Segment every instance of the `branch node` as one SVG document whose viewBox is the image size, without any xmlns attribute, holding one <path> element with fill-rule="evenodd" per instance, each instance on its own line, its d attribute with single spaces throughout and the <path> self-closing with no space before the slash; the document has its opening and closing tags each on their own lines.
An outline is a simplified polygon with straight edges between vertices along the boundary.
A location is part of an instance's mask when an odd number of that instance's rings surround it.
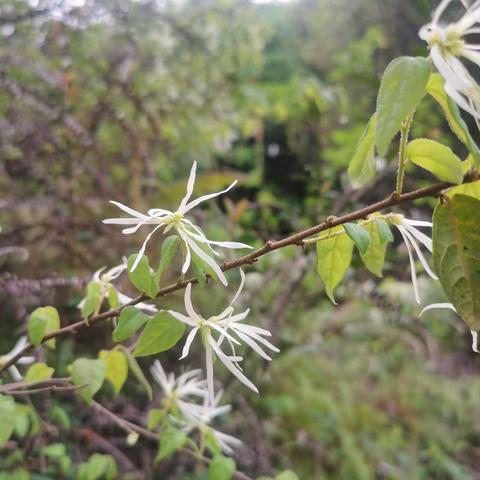
<svg viewBox="0 0 480 480">
<path fill-rule="evenodd" d="M 401 196 L 402 195 L 398 192 L 396 191 L 392 193 L 389 198 L 390 201 L 394 201 L 395 202 L 400 200 Z"/>
</svg>

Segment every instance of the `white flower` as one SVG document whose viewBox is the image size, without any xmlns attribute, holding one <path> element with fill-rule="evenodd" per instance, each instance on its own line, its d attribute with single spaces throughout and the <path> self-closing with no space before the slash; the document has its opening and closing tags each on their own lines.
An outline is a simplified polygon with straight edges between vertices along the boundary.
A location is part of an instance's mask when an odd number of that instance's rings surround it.
<svg viewBox="0 0 480 480">
<path fill-rule="evenodd" d="M 192 404 L 188 401 L 195 397 L 200 398 L 203 402 L 207 397 L 207 391 L 205 387 L 205 380 L 200 379 L 202 371 L 198 369 L 186 372 L 176 378 L 174 373 L 166 374 L 160 362 L 156 360 L 150 369 L 152 375 L 161 388 L 164 394 L 164 404 L 167 409 L 177 406 L 182 414 L 184 415 L 190 411 Z"/>
<path fill-rule="evenodd" d="M 406 245 L 409 257 L 413 287 L 415 296 L 417 303 L 421 303 L 420 298 L 417 281 L 417 277 L 415 267 L 415 260 L 413 254 L 412 247 L 417 255 L 422 265 L 429 276 L 434 279 L 438 279 L 438 277 L 434 274 L 424 256 L 417 242 L 419 242 L 431 252 L 432 252 L 432 239 L 416 228 L 418 226 L 432 228 L 432 222 L 420 221 L 408 219 L 400 214 L 390 214 L 389 219 L 398 229 Z"/>
<path fill-rule="evenodd" d="M 214 397 L 213 358 L 216 355 L 228 370 L 238 378 L 241 382 L 258 394 L 258 389 L 241 371 L 237 364 L 243 358 L 236 356 L 228 356 L 221 350 L 213 334 L 215 333 L 219 334 L 233 344 L 240 345 L 240 343 L 228 333 L 226 329 L 219 324 L 220 316 L 204 319 L 194 311 L 191 299 L 191 284 L 189 283 L 185 290 L 184 299 L 185 307 L 188 317 L 182 314 L 171 310 L 168 311 L 173 317 L 183 322 L 192 328 L 186 339 L 180 360 L 184 358 L 189 354 L 190 347 L 198 332 L 202 333 L 201 334 L 206 354 L 206 372 L 208 389 L 210 400 L 213 401 Z M 229 310 L 225 315 L 230 314 Z"/>
<path fill-rule="evenodd" d="M 154 229 L 148 234 L 139 251 L 136 260 L 132 266 L 132 271 L 136 268 L 146 248 L 147 243 L 155 232 L 165 226 L 164 234 L 174 228 L 184 243 L 186 250 L 186 257 L 182 269 L 182 273 L 186 273 L 190 265 L 192 253 L 196 255 L 212 269 L 223 284 L 227 286 L 227 279 L 213 257 L 204 251 L 199 244 L 204 244 L 213 255 L 219 255 L 211 246 L 216 246 L 233 249 L 246 248 L 253 248 L 245 244 L 236 242 L 220 242 L 208 240 L 202 231 L 184 216 L 193 208 L 205 201 L 227 192 L 236 185 L 236 181 L 223 191 L 202 196 L 195 200 L 189 201 L 193 191 L 196 173 L 196 161 L 192 166 L 187 186 L 186 194 L 175 212 L 163 209 L 151 209 L 145 215 L 118 202 L 110 201 L 132 217 L 128 218 L 110 218 L 102 221 L 107 224 L 134 225 L 122 230 L 124 234 L 133 234 L 143 225 L 155 225 Z"/>
<path fill-rule="evenodd" d="M 458 313 L 456 309 L 453 304 L 449 303 L 437 303 L 431 304 L 422 309 L 419 316 L 421 316 L 427 311 L 434 309 L 448 309 L 452 310 L 456 313 Z M 472 350 L 477 353 L 480 353 L 480 351 L 478 348 L 478 332 L 470 329 L 472 337 Z"/>
<path fill-rule="evenodd" d="M 0 356 L 0 366 L 4 365 L 12 359 L 17 354 L 27 345 L 27 337 L 22 335 L 12 350 L 8 353 Z M 15 365 L 11 365 L 8 370 L 12 377 L 16 381 L 21 381 L 23 378 L 19 371 Z M 18 364 L 25 365 L 31 364 L 35 361 L 35 357 L 31 356 L 24 356 L 17 361 Z"/>
<path fill-rule="evenodd" d="M 445 24 L 440 23 L 441 16 L 453 0 L 443 0 L 434 12 L 431 22 L 420 29 L 419 36 L 428 43 L 432 60 L 439 72 L 445 80 L 445 91 L 460 107 L 472 115 L 476 120 L 480 119 L 480 88 L 474 79 L 459 59 L 459 57 L 463 57 L 480 67 L 480 45 L 470 44 L 465 41 L 465 36 L 480 33 L 480 2 L 476 1 L 469 7 L 464 4 L 466 11 L 457 23 Z"/>
<path fill-rule="evenodd" d="M 92 282 L 100 284 L 100 293 L 102 297 L 102 300 L 108 297 L 110 288 L 113 288 L 111 282 L 119 277 L 127 268 L 126 258 L 124 258 L 122 264 L 116 266 L 105 272 L 106 267 L 105 266 L 95 272 L 92 277 Z M 140 301 L 135 307 L 150 313 L 157 313 L 158 309 L 154 306 Z M 121 305 L 125 305 L 129 303 L 133 300 L 132 298 L 116 290 L 119 304 Z M 82 308 L 86 299 L 82 299 L 77 306 L 78 308 Z"/>
<path fill-rule="evenodd" d="M 238 298 L 245 284 L 245 273 L 240 268 L 241 281 L 240 286 L 229 305 L 219 316 L 215 317 L 218 324 L 225 329 L 226 332 L 230 331 L 236 335 L 239 339 L 249 346 L 258 354 L 270 362 L 272 358 L 262 349 L 258 343 L 262 344 L 269 349 L 275 352 L 279 352 L 279 349 L 266 340 L 264 336 L 270 337 L 271 333 L 267 330 L 256 326 L 241 323 L 249 314 L 250 309 L 245 310 L 243 313 L 233 315 L 234 310 L 233 305 Z M 218 345 L 220 347 L 225 337 L 223 334 L 219 339 Z M 230 343 L 233 355 L 235 355 L 234 345 Z"/>
<path fill-rule="evenodd" d="M 198 332 L 200 332 L 206 352 L 206 367 L 209 396 L 212 401 L 214 397 L 213 359 L 216 355 L 224 365 L 245 385 L 258 393 L 258 389 L 242 372 L 238 363 L 243 359 L 235 354 L 235 345 L 240 345 L 242 341 L 266 360 L 271 360 L 270 356 L 263 350 L 262 346 L 276 352 L 280 351 L 263 337 L 272 335 L 269 331 L 259 327 L 242 323 L 249 313 L 249 309 L 239 314 L 234 315 L 233 303 L 238 299 L 245 282 L 245 274 L 240 270 L 241 282 L 239 287 L 228 307 L 219 314 L 205 319 L 195 312 L 191 300 L 191 284 L 187 285 L 184 297 L 185 308 L 187 316 L 174 311 L 168 311 L 173 316 L 193 328 L 188 335 L 183 348 L 181 359 L 185 358 L 189 353 L 190 347 Z M 226 338 L 233 355 L 226 355 L 220 347 Z"/>
<path fill-rule="evenodd" d="M 219 391 L 211 403 L 206 402 L 202 405 L 190 405 L 191 408 L 185 413 L 185 420 L 181 423 L 184 431 L 188 434 L 197 429 L 203 436 L 209 432 L 213 434 L 219 446 L 224 453 L 229 455 L 233 453 L 233 449 L 241 446 L 242 442 L 237 438 L 214 429 L 210 425 L 214 419 L 220 415 L 227 413 L 231 411 L 231 405 L 227 405 L 219 406 L 223 391 Z"/>
</svg>

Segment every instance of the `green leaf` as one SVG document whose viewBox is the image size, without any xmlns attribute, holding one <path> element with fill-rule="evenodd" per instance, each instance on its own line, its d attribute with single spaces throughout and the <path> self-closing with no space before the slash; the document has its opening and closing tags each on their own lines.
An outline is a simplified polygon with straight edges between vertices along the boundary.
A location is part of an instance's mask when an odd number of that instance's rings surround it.
<svg viewBox="0 0 480 480">
<path fill-rule="evenodd" d="M 202 288 L 205 286 L 206 282 L 206 275 L 204 271 L 194 260 L 192 263 L 192 269 L 194 274 L 198 281 L 199 286 Z"/>
<path fill-rule="evenodd" d="M 208 472 L 208 476 L 209 480 L 230 480 L 233 476 L 236 470 L 236 466 L 234 461 L 230 458 L 225 457 L 220 455 L 213 458 L 209 466 Z"/>
<path fill-rule="evenodd" d="M 148 412 L 147 427 L 150 431 L 151 430 L 155 429 L 158 424 L 164 419 L 167 413 L 166 409 L 153 408 Z"/>
<path fill-rule="evenodd" d="M 57 405 L 53 405 L 48 413 L 48 418 L 63 429 L 68 430 L 71 428 L 71 424 L 69 415 L 66 410 L 61 407 Z"/>
<path fill-rule="evenodd" d="M 394 238 L 389 226 L 387 222 L 380 218 L 376 218 L 375 221 L 377 228 L 378 234 L 380 239 L 380 243 L 386 243 L 393 242 Z"/>
<path fill-rule="evenodd" d="M 375 154 L 375 140 L 376 118 L 376 113 L 370 119 L 358 143 L 354 154 L 349 165 L 348 172 L 351 183 L 354 188 L 359 188 L 370 182 L 375 176 L 377 172 L 374 154 Z"/>
<path fill-rule="evenodd" d="M 462 118 L 458 107 L 446 93 L 444 87 L 444 81 L 438 73 L 432 73 L 427 84 L 427 91 L 439 104 L 443 110 L 448 123 L 453 133 L 458 137 L 460 141 L 464 143 L 475 160 L 476 165 L 480 167 L 480 151 L 472 137 L 465 122 Z"/>
<path fill-rule="evenodd" d="M 136 377 L 139 382 L 144 388 L 147 394 L 149 400 L 152 400 L 153 396 L 153 392 L 151 387 L 143 372 L 138 363 L 129 350 L 123 347 L 122 350 L 126 356 L 131 373 Z"/>
<path fill-rule="evenodd" d="M 480 201 L 472 197 L 461 195 L 455 195 L 451 200 L 447 200 L 443 203 L 439 202 L 435 210 L 433 218 L 433 259 L 436 272 L 447 297 L 454 306 L 461 317 L 472 330 L 480 330 L 480 224 L 478 217 L 480 210 Z"/>
<path fill-rule="evenodd" d="M 178 342 L 183 335 L 185 330 L 185 324 L 179 321 L 166 312 L 161 312 L 150 319 L 141 335 L 133 355 L 136 356 L 146 356 L 162 352 L 171 348 Z"/>
<path fill-rule="evenodd" d="M 377 223 L 377 219 L 369 222 L 363 227 L 369 232 L 370 238 L 370 243 L 368 249 L 364 252 L 360 252 L 362 260 L 368 270 L 375 275 L 379 277 L 383 277 L 382 273 L 388 242 L 380 237 L 378 225 L 380 222 Z M 391 234 L 390 230 L 386 227 L 390 233 Z"/>
<path fill-rule="evenodd" d="M 22 438 L 26 437 L 28 434 L 32 437 L 38 434 L 41 430 L 41 426 L 40 419 L 34 408 L 29 405 L 17 404 L 14 405 L 16 409 L 15 414 L 15 426 L 14 431 L 16 435 Z"/>
<path fill-rule="evenodd" d="M 72 365 L 72 378 L 73 384 L 77 386 L 84 385 L 85 386 L 77 390 L 78 394 L 89 404 L 90 404 L 95 394 L 101 387 L 105 378 L 105 374 L 106 368 L 105 363 L 101 360 L 92 360 L 84 358 L 81 358 L 74 361 Z"/>
<path fill-rule="evenodd" d="M 173 259 L 179 243 L 180 239 L 178 235 L 173 235 L 168 237 L 163 241 L 161 249 L 161 257 L 158 269 L 156 274 L 160 275 L 167 269 Z"/>
<path fill-rule="evenodd" d="M 30 342 L 37 346 L 41 344 L 44 337 L 47 334 L 57 330 L 60 328 L 60 318 L 57 311 L 54 307 L 48 306 L 46 307 L 40 307 L 33 311 L 28 320 L 28 338 Z M 46 342 L 47 346 L 54 348 L 55 346 L 55 339 L 51 339 Z"/>
<path fill-rule="evenodd" d="M 114 309 L 115 307 L 116 309 L 119 305 L 119 301 L 118 294 L 114 287 L 112 286 L 111 285 L 109 289 L 108 296 L 109 306 Z"/>
<path fill-rule="evenodd" d="M 131 269 L 136 259 L 137 255 L 135 254 L 129 257 L 127 262 L 128 266 L 127 270 L 129 279 L 136 288 L 150 297 L 154 298 L 158 292 L 159 288 L 159 279 L 155 273 L 150 267 L 148 257 L 143 255 L 136 268 L 132 273 Z"/>
<path fill-rule="evenodd" d="M 15 427 L 16 409 L 15 403 L 12 397 L 0 395 L 0 447 L 3 447 L 9 439 L 13 432 Z"/>
<path fill-rule="evenodd" d="M 42 455 L 44 455 L 48 457 L 53 459 L 57 459 L 62 457 L 66 455 L 66 449 L 65 444 L 61 443 L 53 443 L 42 448 L 41 451 Z"/>
<path fill-rule="evenodd" d="M 203 434 L 203 441 L 206 448 L 212 453 L 214 457 L 222 454 L 221 448 L 220 446 L 217 438 L 213 432 L 212 429 L 207 429 Z"/>
<path fill-rule="evenodd" d="M 89 458 L 88 462 L 80 464 L 77 474 L 77 480 L 113 480 L 118 478 L 118 471 L 116 463 L 113 456 L 95 453 Z"/>
<path fill-rule="evenodd" d="M 333 293 L 334 289 L 340 282 L 343 278 L 351 263 L 353 247 L 354 244 L 350 237 L 344 233 L 344 228 L 340 226 L 332 229 L 329 232 L 331 236 L 317 242 L 317 271 L 324 284 L 327 295 L 334 304 L 336 303 Z"/>
<path fill-rule="evenodd" d="M 105 368 L 106 366 L 105 375 L 106 379 L 111 382 L 116 392 L 120 392 L 128 376 L 128 362 L 124 353 L 119 350 L 100 350 L 99 354 L 99 358 L 105 362 Z"/>
<path fill-rule="evenodd" d="M 99 310 L 103 298 L 101 298 L 101 285 L 97 282 L 90 282 L 87 286 L 86 292 L 86 296 L 83 303 L 82 308 L 82 315 L 84 319 L 86 319 L 95 312 Z"/>
<path fill-rule="evenodd" d="M 127 339 L 134 333 L 138 330 L 146 323 L 147 323 L 150 317 L 134 307 L 125 307 L 122 311 L 118 320 L 117 326 L 113 332 L 113 340 L 116 342 L 120 342 Z"/>
<path fill-rule="evenodd" d="M 380 155 L 385 156 L 391 140 L 400 129 L 403 121 L 414 111 L 426 92 L 426 87 L 431 71 L 431 65 L 427 59 L 419 57 L 399 57 L 391 62 L 385 70 L 377 98 L 377 118 L 375 136 L 375 142 Z"/>
<path fill-rule="evenodd" d="M 188 438 L 186 434 L 182 431 L 172 427 L 167 427 L 162 431 L 160 439 L 159 451 L 155 459 L 156 463 L 168 457 L 180 449 L 184 446 Z"/>
<path fill-rule="evenodd" d="M 25 383 L 35 382 L 37 381 L 49 379 L 51 378 L 54 372 L 54 368 L 50 367 L 44 363 L 40 362 L 34 364 L 30 366 L 26 374 L 24 379 Z"/>
<path fill-rule="evenodd" d="M 473 197 L 480 200 L 480 180 L 477 181 L 465 183 L 461 185 L 456 186 L 449 189 L 444 194 L 449 197 L 453 197 L 454 195 L 461 194 Z"/>
<path fill-rule="evenodd" d="M 365 253 L 368 249 L 370 244 L 370 233 L 364 228 L 360 225 L 353 223 L 347 223 L 343 225 L 347 234 L 354 242 L 358 249 L 361 253 Z"/>
<path fill-rule="evenodd" d="M 456 184 L 460 184 L 463 179 L 463 170 L 461 160 L 453 153 L 451 149 L 444 145 L 429 139 L 416 139 L 409 143 L 406 151 L 408 159 L 415 164 L 430 172 L 442 181 Z"/>
</svg>

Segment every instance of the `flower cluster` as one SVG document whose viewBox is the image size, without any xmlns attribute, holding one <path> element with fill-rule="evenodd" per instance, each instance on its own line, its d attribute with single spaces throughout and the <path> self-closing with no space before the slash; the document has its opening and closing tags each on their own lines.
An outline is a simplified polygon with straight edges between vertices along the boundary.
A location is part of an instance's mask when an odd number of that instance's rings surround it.
<svg viewBox="0 0 480 480">
<path fill-rule="evenodd" d="M 243 358 L 236 355 L 235 345 L 239 346 L 242 341 L 266 360 L 271 360 L 270 356 L 263 350 L 260 344 L 274 352 L 280 351 L 265 338 L 272 335 L 269 331 L 256 326 L 243 323 L 251 310 L 247 309 L 243 313 L 234 314 L 233 305 L 242 292 L 245 282 L 245 275 L 241 269 L 241 284 L 229 305 L 218 315 L 205 318 L 200 315 L 194 310 L 191 299 L 191 284 L 187 285 L 184 296 L 184 302 L 187 315 L 172 310 L 168 312 L 174 317 L 191 327 L 183 348 L 181 359 L 185 358 L 189 353 L 191 344 L 199 332 L 205 348 L 207 380 L 209 395 L 212 404 L 215 397 L 214 391 L 213 368 L 214 356 L 218 358 L 232 374 L 236 376 L 243 384 L 258 393 L 258 389 L 243 373 L 239 365 Z M 225 353 L 221 347 L 225 339 L 229 345 L 231 350 L 230 354 Z"/>
<path fill-rule="evenodd" d="M 243 373 L 239 363 L 244 359 L 236 354 L 235 347 L 244 343 L 266 360 L 272 360 L 263 348 L 276 352 L 280 351 L 265 338 L 272 335 L 269 331 L 256 326 L 243 323 L 251 310 L 247 309 L 241 313 L 235 314 L 233 305 L 240 295 L 245 283 L 245 274 L 240 270 L 241 280 L 239 288 L 227 308 L 218 315 L 205 318 L 201 316 L 194 310 L 191 299 L 191 283 L 187 285 L 184 298 L 186 314 L 169 310 L 173 317 L 191 327 L 183 348 L 181 360 L 188 355 L 193 341 L 199 332 L 205 349 L 208 402 L 208 408 L 214 408 L 217 397 L 214 391 L 213 364 L 215 357 L 219 359 L 231 373 L 237 377 L 244 385 L 258 393 L 257 388 Z M 235 242 L 221 242 L 209 240 L 198 226 L 184 216 L 192 209 L 204 201 L 214 198 L 228 191 L 235 185 L 236 181 L 223 191 L 202 196 L 194 200 L 190 200 L 193 192 L 196 174 L 196 163 L 194 161 L 187 184 L 186 193 L 175 212 L 159 208 L 150 209 L 146 215 L 117 202 L 111 202 L 132 217 L 126 218 L 106 218 L 103 223 L 129 226 L 121 231 L 125 234 L 134 234 L 142 225 L 154 225 L 153 230 L 147 235 L 132 267 L 132 271 L 136 268 L 152 235 L 160 228 L 164 228 L 164 234 L 174 229 L 182 240 L 185 250 L 185 258 L 182 268 L 182 273 L 186 273 L 194 255 L 206 264 L 215 274 L 223 285 L 227 285 L 227 278 L 212 256 L 219 255 L 213 247 L 217 246 L 231 249 L 252 248 L 246 244 Z M 198 388 L 198 372 L 188 374 L 176 380 L 172 377 L 167 377 L 158 364 L 152 372 L 165 391 L 169 391 L 169 397 L 187 384 L 190 389 L 194 383 Z M 95 273 L 94 280 L 106 285 L 128 267 L 124 263 L 101 275 L 102 270 Z M 225 353 L 222 347 L 225 340 L 231 352 Z M 182 410 L 185 405 L 180 401 L 177 406 Z M 107 292 L 109 288 L 105 288 L 101 291 Z M 125 296 L 121 297 L 130 300 Z"/>
<path fill-rule="evenodd" d="M 209 240 L 198 226 L 194 225 L 185 215 L 196 206 L 205 201 L 216 197 L 227 192 L 236 185 L 236 180 L 227 188 L 223 191 L 202 196 L 194 200 L 189 201 L 193 192 L 196 174 L 196 163 L 194 161 L 190 174 L 185 195 L 175 212 L 158 208 L 148 210 L 147 215 L 141 213 L 118 202 L 112 201 L 112 203 L 132 217 L 128 218 L 109 218 L 102 222 L 107 224 L 130 225 L 122 230 L 123 234 L 135 234 L 142 225 L 155 225 L 154 229 L 149 233 L 144 241 L 132 266 L 132 271 L 134 271 L 145 251 L 147 244 L 155 232 L 164 227 L 164 234 L 174 229 L 180 237 L 184 245 L 186 253 L 181 273 L 186 273 L 191 263 L 192 255 L 196 256 L 213 270 L 223 284 L 227 286 L 228 282 L 223 272 L 215 261 L 212 255 L 219 255 L 212 246 L 234 249 L 253 248 L 248 245 L 237 242 L 222 242 Z"/>
<path fill-rule="evenodd" d="M 472 34 L 478 34 L 480 30 L 480 1 L 475 1 L 469 6 L 464 5 L 466 10 L 463 16 L 455 23 L 441 24 L 441 18 L 447 8 L 453 0 L 442 0 L 434 13 L 431 22 L 420 29 L 419 36 L 428 43 L 432 60 L 435 66 L 445 81 L 445 91 L 457 104 L 461 108 L 472 115 L 479 125 L 480 113 L 480 88 L 475 80 L 459 59 L 462 57 L 480 67 L 480 45 L 467 43 L 465 37 Z"/>
<path fill-rule="evenodd" d="M 218 392 L 212 402 L 208 402 L 208 395 L 205 380 L 201 380 L 201 370 L 197 369 L 184 373 L 175 379 L 174 373 L 166 374 L 160 362 L 156 360 L 151 368 L 152 375 L 163 391 L 163 406 L 166 412 L 171 414 L 176 424 L 187 434 L 198 431 L 203 438 L 210 433 L 216 440 L 222 451 L 227 454 L 233 453 L 233 448 L 241 445 L 241 441 L 234 437 L 214 429 L 211 425 L 215 418 L 231 410 L 231 405 L 220 406 L 222 391 Z"/>
</svg>

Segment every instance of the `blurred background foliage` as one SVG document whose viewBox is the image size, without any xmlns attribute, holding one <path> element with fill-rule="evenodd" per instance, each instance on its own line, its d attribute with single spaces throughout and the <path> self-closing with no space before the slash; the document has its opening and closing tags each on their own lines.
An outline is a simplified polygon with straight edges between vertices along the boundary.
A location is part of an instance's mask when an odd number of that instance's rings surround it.
<svg viewBox="0 0 480 480">
<path fill-rule="evenodd" d="M 0 258 L 1 352 L 7 352 L 24 329 L 28 313 L 38 306 L 53 304 L 61 311 L 63 325 L 79 319 L 77 303 L 92 272 L 104 265 L 115 266 L 123 254 L 136 252 L 142 236 L 125 237 L 100 221 L 114 211 L 107 200 L 115 199 L 140 210 L 162 206 L 171 207 L 183 196 L 186 176 L 194 159 L 200 162 L 196 193 L 218 190 L 237 177 L 241 184 L 212 208 L 199 210 L 197 219 L 212 237 L 231 238 L 257 245 L 381 198 L 392 191 L 395 178 L 394 151 L 380 161 L 381 171 L 376 184 L 354 192 L 346 177 L 346 168 L 374 105 L 381 74 L 389 60 L 400 54 L 426 54 L 416 35 L 419 27 L 429 18 L 431 6 L 427 0 L 310 0 L 254 4 L 239 0 L 85 0 L 3 0 L 0 4 Z M 271 330 L 281 351 L 268 366 L 252 356 L 246 360 L 247 373 L 260 385 L 261 395 L 255 397 L 225 375 L 226 396 L 235 409 L 222 427 L 245 442 L 235 456 L 239 469 L 255 477 L 291 468 L 302 479 L 477 479 L 480 451 L 479 360 L 469 350 L 469 335 L 451 313 L 433 313 L 419 319 L 410 282 L 405 246 L 397 241 L 390 247 L 383 279 L 374 279 L 357 261 L 338 291 L 339 307 L 331 306 L 315 273 L 313 250 L 290 249 L 270 254 L 247 272 L 247 290 L 243 301 L 253 308 L 253 321 Z M 60 478 L 72 463 L 86 463 L 93 452 L 111 455 L 125 478 L 203 479 L 206 473 L 181 456 L 152 468 L 155 446 L 141 442 L 128 448 L 121 432 L 73 397 L 66 395 L 34 398 L 33 408 L 45 419 L 41 423 L 30 411 L 0 457 L 1 478 L 50 478 Z M 104 324 L 62 340 L 49 362 L 61 376 L 75 355 L 92 355 L 111 343 L 111 326 Z M 151 405 L 134 379 L 130 381 L 120 397 L 103 388 L 100 401 L 131 420 L 144 422 Z M 428 101 L 418 113 L 414 135 L 447 140 L 449 130 Z M 197 303 L 207 311 L 228 301 L 224 290 L 211 285 L 195 292 Z M 426 303 L 443 300 L 440 286 L 422 281 Z M 408 208 L 408 216 L 428 218 L 433 203 L 426 200 Z M 180 370 L 177 350 L 161 357 L 166 369 Z M 62 462 L 43 447 L 61 441 L 66 446 Z M 433 178 L 415 173 L 406 188 L 427 184 Z M 162 306 L 181 302 L 181 295 L 162 300 Z M 149 257 L 159 256 L 152 242 Z M 193 363 L 202 362 L 197 350 Z"/>
</svg>

